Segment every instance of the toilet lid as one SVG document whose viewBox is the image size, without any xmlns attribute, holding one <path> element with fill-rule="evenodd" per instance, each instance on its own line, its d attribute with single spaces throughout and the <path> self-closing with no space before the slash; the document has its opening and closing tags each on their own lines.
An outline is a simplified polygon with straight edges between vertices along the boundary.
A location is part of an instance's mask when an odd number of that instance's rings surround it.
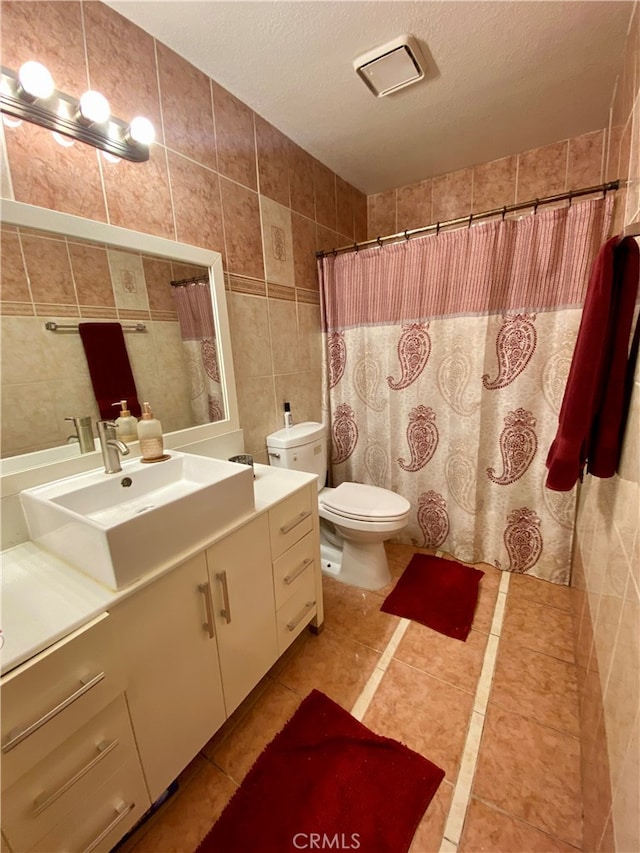
<svg viewBox="0 0 640 853">
<path fill-rule="evenodd" d="M 377 521 L 394 520 L 408 513 L 410 509 L 410 504 L 408 500 L 386 489 L 368 485 L 347 482 L 340 485 L 326 494 L 321 495 L 321 502 L 328 509 L 347 518 L 358 520 L 373 520 Z"/>
</svg>

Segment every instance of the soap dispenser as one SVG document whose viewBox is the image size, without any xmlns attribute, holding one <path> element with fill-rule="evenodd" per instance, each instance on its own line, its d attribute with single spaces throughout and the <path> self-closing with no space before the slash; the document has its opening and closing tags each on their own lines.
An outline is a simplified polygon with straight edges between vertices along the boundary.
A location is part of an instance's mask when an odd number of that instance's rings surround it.
<svg viewBox="0 0 640 853">
<path fill-rule="evenodd" d="M 116 406 L 120 405 L 121 409 L 119 417 L 115 419 L 116 428 L 116 437 L 126 443 L 135 442 L 138 438 L 138 421 L 127 408 L 127 400 L 122 400 L 111 405 Z"/>
<path fill-rule="evenodd" d="M 138 424 L 138 433 L 140 444 L 141 455 L 143 460 L 152 461 L 158 461 L 164 458 L 162 429 L 160 421 L 154 417 L 148 402 L 144 402 L 142 406 L 143 410 L 141 419 Z"/>
</svg>

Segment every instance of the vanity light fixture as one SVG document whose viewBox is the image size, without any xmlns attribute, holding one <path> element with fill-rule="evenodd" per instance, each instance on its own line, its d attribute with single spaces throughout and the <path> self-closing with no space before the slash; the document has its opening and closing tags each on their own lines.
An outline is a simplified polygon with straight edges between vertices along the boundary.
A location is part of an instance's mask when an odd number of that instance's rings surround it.
<svg viewBox="0 0 640 853">
<path fill-rule="evenodd" d="M 149 147 L 156 136 L 152 123 L 142 116 L 136 116 L 128 123 L 111 115 L 108 100 L 99 92 L 90 89 L 77 99 L 56 89 L 52 76 L 45 66 L 35 61 L 28 61 L 23 64 L 17 73 L 2 66 L 0 73 L 0 111 L 7 126 L 16 126 L 23 119 L 49 129 L 61 144 L 72 145 L 74 140 L 80 140 L 97 148 L 114 158 L 138 162 L 149 160 Z"/>
</svg>

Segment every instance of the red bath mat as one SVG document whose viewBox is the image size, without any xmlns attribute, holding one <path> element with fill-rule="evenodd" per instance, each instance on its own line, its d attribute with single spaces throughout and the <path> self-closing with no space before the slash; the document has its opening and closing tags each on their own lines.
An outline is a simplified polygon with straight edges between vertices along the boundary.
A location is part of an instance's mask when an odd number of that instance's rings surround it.
<svg viewBox="0 0 640 853">
<path fill-rule="evenodd" d="M 375 734 L 321 692 L 314 690 L 302 702 L 295 714 L 261 754 L 211 830 L 197 849 L 196 853 L 292 853 L 302 849 L 358 849 L 364 853 L 406 853 L 419 822 L 445 774 L 427 759 L 396 741 Z"/>
<path fill-rule="evenodd" d="M 470 631 L 477 602 L 479 582 L 485 572 L 457 562 L 429 555 L 415 554 L 394 588 L 381 607 L 383 611 L 415 621 L 448 636 L 465 641 Z"/>
</svg>

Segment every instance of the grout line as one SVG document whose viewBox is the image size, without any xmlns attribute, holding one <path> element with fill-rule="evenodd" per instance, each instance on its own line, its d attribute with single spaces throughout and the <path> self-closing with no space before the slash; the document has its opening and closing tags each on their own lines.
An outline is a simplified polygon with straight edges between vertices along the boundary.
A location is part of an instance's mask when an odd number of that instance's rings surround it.
<svg viewBox="0 0 640 853">
<path fill-rule="evenodd" d="M 473 711 L 484 715 L 486 712 L 495 666 L 499 637 L 491 633 L 488 638 L 482 669 L 479 679 L 474 702 Z"/>
<path fill-rule="evenodd" d="M 450 807 L 443 833 L 440 853 L 456 853 L 462 833 L 471 796 L 472 786 L 475 774 L 487 708 L 490 694 L 500 638 L 510 577 L 509 572 L 502 572 L 490 633 L 486 645 L 482 668 L 475 694 L 473 709 Z"/>
<path fill-rule="evenodd" d="M 384 672 L 388 667 L 391 660 L 397 648 L 410 624 L 410 619 L 400 618 L 400 622 L 396 628 L 376 667 Z"/>
<path fill-rule="evenodd" d="M 490 630 L 490 634 L 500 637 L 501 634 L 506 604 L 507 593 L 509 586 L 510 576 L 508 572 L 503 572 L 500 581 L 492 623 Z"/>
<path fill-rule="evenodd" d="M 383 677 L 400 642 L 410 623 L 410 620 L 401 618 L 381 657 L 355 703 L 351 711 L 351 715 L 361 722 L 372 700 Z"/>
<path fill-rule="evenodd" d="M 476 767 L 485 718 L 484 714 L 473 711 L 462 758 L 447 819 L 443 833 L 443 837 L 457 847 L 461 837 L 469 801 L 471 796 L 471 789 Z"/>
<path fill-rule="evenodd" d="M 360 695 L 356 701 L 350 713 L 357 720 L 361 722 L 363 719 L 384 675 L 384 671 L 376 667 L 373 671 Z"/>
</svg>

